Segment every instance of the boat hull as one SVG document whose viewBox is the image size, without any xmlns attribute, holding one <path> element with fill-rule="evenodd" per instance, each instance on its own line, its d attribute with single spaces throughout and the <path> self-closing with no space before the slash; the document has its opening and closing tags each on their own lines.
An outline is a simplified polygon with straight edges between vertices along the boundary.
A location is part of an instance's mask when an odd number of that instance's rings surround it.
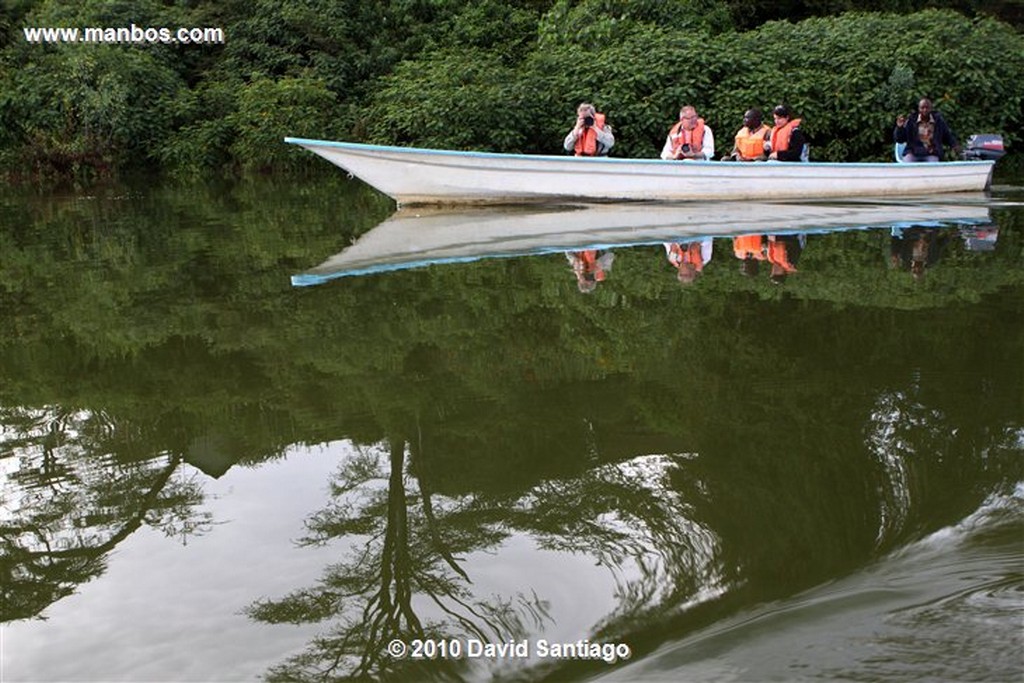
<svg viewBox="0 0 1024 683">
<path fill-rule="evenodd" d="M 909 164 L 887 163 L 757 163 L 681 162 L 652 159 L 587 158 L 467 152 L 392 147 L 292 138 L 285 141 L 299 145 L 331 162 L 396 200 L 401 205 L 438 204 L 500 204 L 575 201 L 609 202 L 632 201 L 762 200 L 832 198 L 865 196 L 885 197 L 983 191 L 989 187 L 994 161 L 982 161 Z"/>
</svg>

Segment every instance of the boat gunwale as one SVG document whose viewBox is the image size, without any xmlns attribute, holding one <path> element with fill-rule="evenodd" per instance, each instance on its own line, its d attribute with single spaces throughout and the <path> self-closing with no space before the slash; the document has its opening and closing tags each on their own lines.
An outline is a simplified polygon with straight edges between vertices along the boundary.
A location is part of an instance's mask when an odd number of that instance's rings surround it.
<svg viewBox="0 0 1024 683">
<path fill-rule="evenodd" d="M 395 154 L 413 154 L 486 159 L 519 159 L 537 161 L 553 161 L 590 164 L 599 163 L 615 164 L 678 165 L 679 161 L 648 158 L 593 157 L 578 157 L 574 156 L 447 150 L 413 147 L 404 147 L 289 137 L 285 137 L 284 142 L 301 146 L 317 146 L 333 148 L 355 152 L 379 152 Z M 770 167 L 784 163 L 786 167 L 845 168 L 858 167 L 867 168 L 893 168 L 919 169 L 922 164 L 886 162 L 841 162 L 811 161 L 795 164 L 788 162 L 769 161 L 761 163 L 729 165 L 728 168 Z M 943 166 L 995 166 L 995 160 L 961 160 L 939 162 Z M 718 167 L 724 162 L 712 160 L 693 160 L 685 162 L 695 167 L 706 166 Z"/>
</svg>

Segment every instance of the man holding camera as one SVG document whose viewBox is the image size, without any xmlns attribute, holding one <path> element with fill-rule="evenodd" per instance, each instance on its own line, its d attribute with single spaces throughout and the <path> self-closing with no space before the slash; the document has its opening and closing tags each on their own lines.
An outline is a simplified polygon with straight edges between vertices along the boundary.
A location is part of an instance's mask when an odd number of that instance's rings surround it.
<svg viewBox="0 0 1024 683">
<path fill-rule="evenodd" d="M 610 127 L 605 122 L 605 115 L 597 112 L 594 106 L 589 103 L 581 103 L 577 110 L 577 123 L 564 139 L 564 150 L 574 152 L 575 156 L 606 156 L 614 143 L 614 136 Z"/>
<path fill-rule="evenodd" d="M 670 130 L 666 139 L 665 145 L 661 153 L 661 158 L 667 160 L 711 160 L 714 155 L 714 140 L 712 131 L 698 115 L 694 107 L 690 105 L 685 105 L 680 109 L 678 122 Z"/>
</svg>

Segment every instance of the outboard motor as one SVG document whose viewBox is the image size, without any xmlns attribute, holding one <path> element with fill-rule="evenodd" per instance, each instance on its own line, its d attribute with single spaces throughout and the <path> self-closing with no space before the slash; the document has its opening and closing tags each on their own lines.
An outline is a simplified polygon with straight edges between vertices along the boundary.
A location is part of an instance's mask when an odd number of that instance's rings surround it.
<svg viewBox="0 0 1024 683">
<path fill-rule="evenodd" d="M 963 150 L 962 155 L 965 160 L 990 160 L 995 161 L 1001 158 L 1005 154 L 1005 150 L 1002 136 L 997 134 L 976 134 L 969 137 Z"/>
</svg>

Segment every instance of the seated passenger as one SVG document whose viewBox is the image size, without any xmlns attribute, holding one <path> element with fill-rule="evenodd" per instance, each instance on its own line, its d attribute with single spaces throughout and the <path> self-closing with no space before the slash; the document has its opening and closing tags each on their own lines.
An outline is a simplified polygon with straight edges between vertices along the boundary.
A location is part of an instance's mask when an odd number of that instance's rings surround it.
<svg viewBox="0 0 1024 683">
<path fill-rule="evenodd" d="M 714 143 L 713 132 L 698 115 L 694 107 L 686 104 L 680 109 L 678 122 L 670 129 L 660 156 L 666 160 L 710 160 L 714 155 Z"/>
<path fill-rule="evenodd" d="M 802 120 L 798 118 L 793 118 L 791 109 L 786 104 L 780 104 L 774 108 L 773 113 L 775 125 L 771 130 L 770 136 L 766 151 L 770 151 L 769 160 L 788 161 L 804 161 L 804 149 L 807 144 L 807 139 L 800 127 Z"/>
<path fill-rule="evenodd" d="M 722 158 L 722 161 L 765 161 L 767 157 L 764 147 L 772 129 L 762 122 L 762 111 L 756 108 L 746 111 L 743 117 L 743 125 L 735 135 L 734 147 L 729 155 Z"/>
<path fill-rule="evenodd" d="M 615 142 L 611 126 L 606 124 L 605 115 L 597 112 L 594 106 L 589 103 L 581 103 L 577 110 L 577 120 L 575 125 L 565 138 L 563 145 L 565 150 L 574 152 L 575 156 L 606 156 Z"/>
<path fill-rule="evenodd" d="M 903 162 L 937 162 L 942 159 L 944 151 L 943 145 L 948 145 L 956 154 L 959 150 L 958 141 L 940 113 L 932 110 L 932 103 L 928 98 L 920 99 L 917 111 L 908 117 L 901 115 L 897 117 L 894 132 L 894 142 L 906 144 L 903 158 Z"/>
</svg>

